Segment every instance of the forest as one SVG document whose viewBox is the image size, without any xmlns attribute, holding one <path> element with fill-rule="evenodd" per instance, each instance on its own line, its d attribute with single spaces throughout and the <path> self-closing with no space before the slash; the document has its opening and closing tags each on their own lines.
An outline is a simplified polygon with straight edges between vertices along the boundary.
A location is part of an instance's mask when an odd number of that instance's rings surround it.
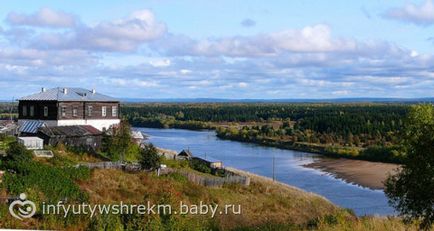
<svg viewBox="0 0 434 231">
<path fill-rule="evenodd" d="M 1 102 L 0 105 L 0 119 L 6 119 L 17 118 L 18 111 L 17 104 L 14 102 Z"/>
<path fill-rule="evenodd" d="M 387 162 L 400 162 L 401 156 L 399 148 L 400 141 L 399 134 L 410 107 L 408 104 L 296 104 L 274 103 L 214 103 L 192 104 L 156 104 L 125 104 L 122 108 L 122 113 L 130 122 L 134 126 L 162 128 L 209 129 L 215 129 L 220 138 L 235 140 L 285 148 L 325 154 L 327 155 Z"/>
</svg>

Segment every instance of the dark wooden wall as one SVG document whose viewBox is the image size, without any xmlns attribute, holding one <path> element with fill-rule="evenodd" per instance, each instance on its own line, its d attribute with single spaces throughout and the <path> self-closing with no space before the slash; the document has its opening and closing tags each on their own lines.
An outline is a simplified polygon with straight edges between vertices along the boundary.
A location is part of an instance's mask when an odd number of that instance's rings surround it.
<svg viewBox="0 0 434 231">
<path fill-rule="evenodd" d="M 59 144 L 63 144 L 72 147 L 85 148 L 89 150 L 95 150 L 100 148 L 102 144 L 102 135 L 92 135 L 76 137 L 53 136 L 49 136 L 41 132 L 38 132 L 38 137 L 42 138 L 44 141 L 44 145 L 48 145 L 55 146 Z"/>
<path fill-rule="evenodd" d="M 50 120 L 56 120 L 58 116 L 57 103 L 56 101 L 20 101 L 19 104 L 18 109 L 19 115 L 19 119 L 31 119 Z M 30 116 L 30 106 L 34 106 L 35 113 L 34 117 Z M 44 106 L 48 106 L 48 117 L 44 117 Z M 23 106 L 27 106 L 27 114 L 25 117 L 23 114 Z"/>
</svg>

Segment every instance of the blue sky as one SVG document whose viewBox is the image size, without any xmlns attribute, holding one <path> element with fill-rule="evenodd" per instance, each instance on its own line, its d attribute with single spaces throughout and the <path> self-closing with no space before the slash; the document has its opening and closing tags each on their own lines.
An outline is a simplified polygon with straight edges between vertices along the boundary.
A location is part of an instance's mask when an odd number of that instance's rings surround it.
<svg viewBox="0 0 434 231">
<path fill-rule="evenodd" d="M 136 1 L 107 1 L 27 1 L 25 5 L 19 1 L 7 1 L 0 9 L 0 99 L 16 98 L 37 91 L 42 87 L 72 86 L 90 88 L 118 97 L 129 98 L 313 98 L 370 97 L 434 97 L 434 5 L 432 0 L 412 1 L 314 1 L 185 1 L 164 0 Z"/>
</svg>

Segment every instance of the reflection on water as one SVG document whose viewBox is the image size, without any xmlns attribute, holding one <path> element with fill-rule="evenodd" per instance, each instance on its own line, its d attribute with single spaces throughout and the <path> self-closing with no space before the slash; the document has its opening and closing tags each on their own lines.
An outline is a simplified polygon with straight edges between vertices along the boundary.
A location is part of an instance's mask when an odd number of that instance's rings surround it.
<svg viewBox="0 0 434 231">
<path fill-rule="evenodd" d="M 190 149 L 195 156 L 208 156 L 223 161 L 224 165 L 233 167 L 251 172 L 268 177 L 272 177 L 273 167 L 273 156 L 275 160 L 275 175 L 277 180 L 300 188 L 306 191 L 314 192 L 323 196 L 339 206 L 352 209 L 359 215 L 375 214 L 382 215 L 389 215 L 394 213 L 393 208 L 389 207 L 384 193 L 380 190 L 372 190 L 347 183 L 321 171 L 302 167 L 302 165 L 312 162 L 319 155 L 289 150 L 285 150 L 269 147 L 259 146 L 255 144 L 243 143 L 234 141 L 222 140 L 216 137 L 214 131 L 193 131 L 177 129 L 165 129 L 135 128 L 148 135 L 149 141 L 159 147 L 179 151 L 183 149 Z"/>
</svg>

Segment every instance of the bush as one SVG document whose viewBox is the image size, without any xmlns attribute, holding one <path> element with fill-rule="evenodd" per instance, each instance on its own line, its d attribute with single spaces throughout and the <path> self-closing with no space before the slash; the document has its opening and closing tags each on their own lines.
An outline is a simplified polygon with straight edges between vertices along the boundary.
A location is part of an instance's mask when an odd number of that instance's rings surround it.
<svg viewBox="0 0 434 231">
<path fill-rule="evenodd" d="M 148 144 L 141 150 L 140 154 L 140 158 L 139 163 L 143 169 L 153 170 L 159 168 L 160 166 L 161 159 L 159 155 L 157 150 L 153 144 Z"/>
<path fill-rule="evenodd" d="M 32 158 L 32 153 L 31 151 L 26 149 L 25 146 L 15 141 L 15 142 L 10 143 L 7 150 L 6 151 L 7 156 L 6 157 L 6 161 L 30 161 Z"/>
<path fill-rule="evenodd" d="M 6 172 L 3 184 L 10 193 L 17 195 L 24 192 L 33 191 L 40 191 L 45 198 L 37 198 L 40 199 L 44 199 L 49 202 L 56 202 L 65 198 L 69 200 L 81 202 L 87 199 L 86 194 L 82 192 L 78 186 L 73 182 L 76 180 L 83 180 L 90 177 L 90 169 L 83 167 L 76 168 L 72 167 L 66 167 L 62 168 L 58 167 L 54 167 L 37 162 L 29 161 L 15 161 L 11 162 L 8 162 L 6 167 L 15 173 Z"/>
<path fill-rule="evenodd" d="M 391 147 L 375 146 L 371 146 L 362 151 L 360 155 L 363 158 L 368 160 L 386 162 L 399 163 L 401 162 L 403 157 L 399 154 L 401 153 L 398 146 L 397 148 L 396 146 Z"/>
<path fill-rule="evenodd" d="M 211 174 L 212 170 L 207 164 L 202 161 L 196 159 L 192 159 L 191 161 L 190 159 L 190 166 L 191 168 L 200 172 Z"/>
</svg>

